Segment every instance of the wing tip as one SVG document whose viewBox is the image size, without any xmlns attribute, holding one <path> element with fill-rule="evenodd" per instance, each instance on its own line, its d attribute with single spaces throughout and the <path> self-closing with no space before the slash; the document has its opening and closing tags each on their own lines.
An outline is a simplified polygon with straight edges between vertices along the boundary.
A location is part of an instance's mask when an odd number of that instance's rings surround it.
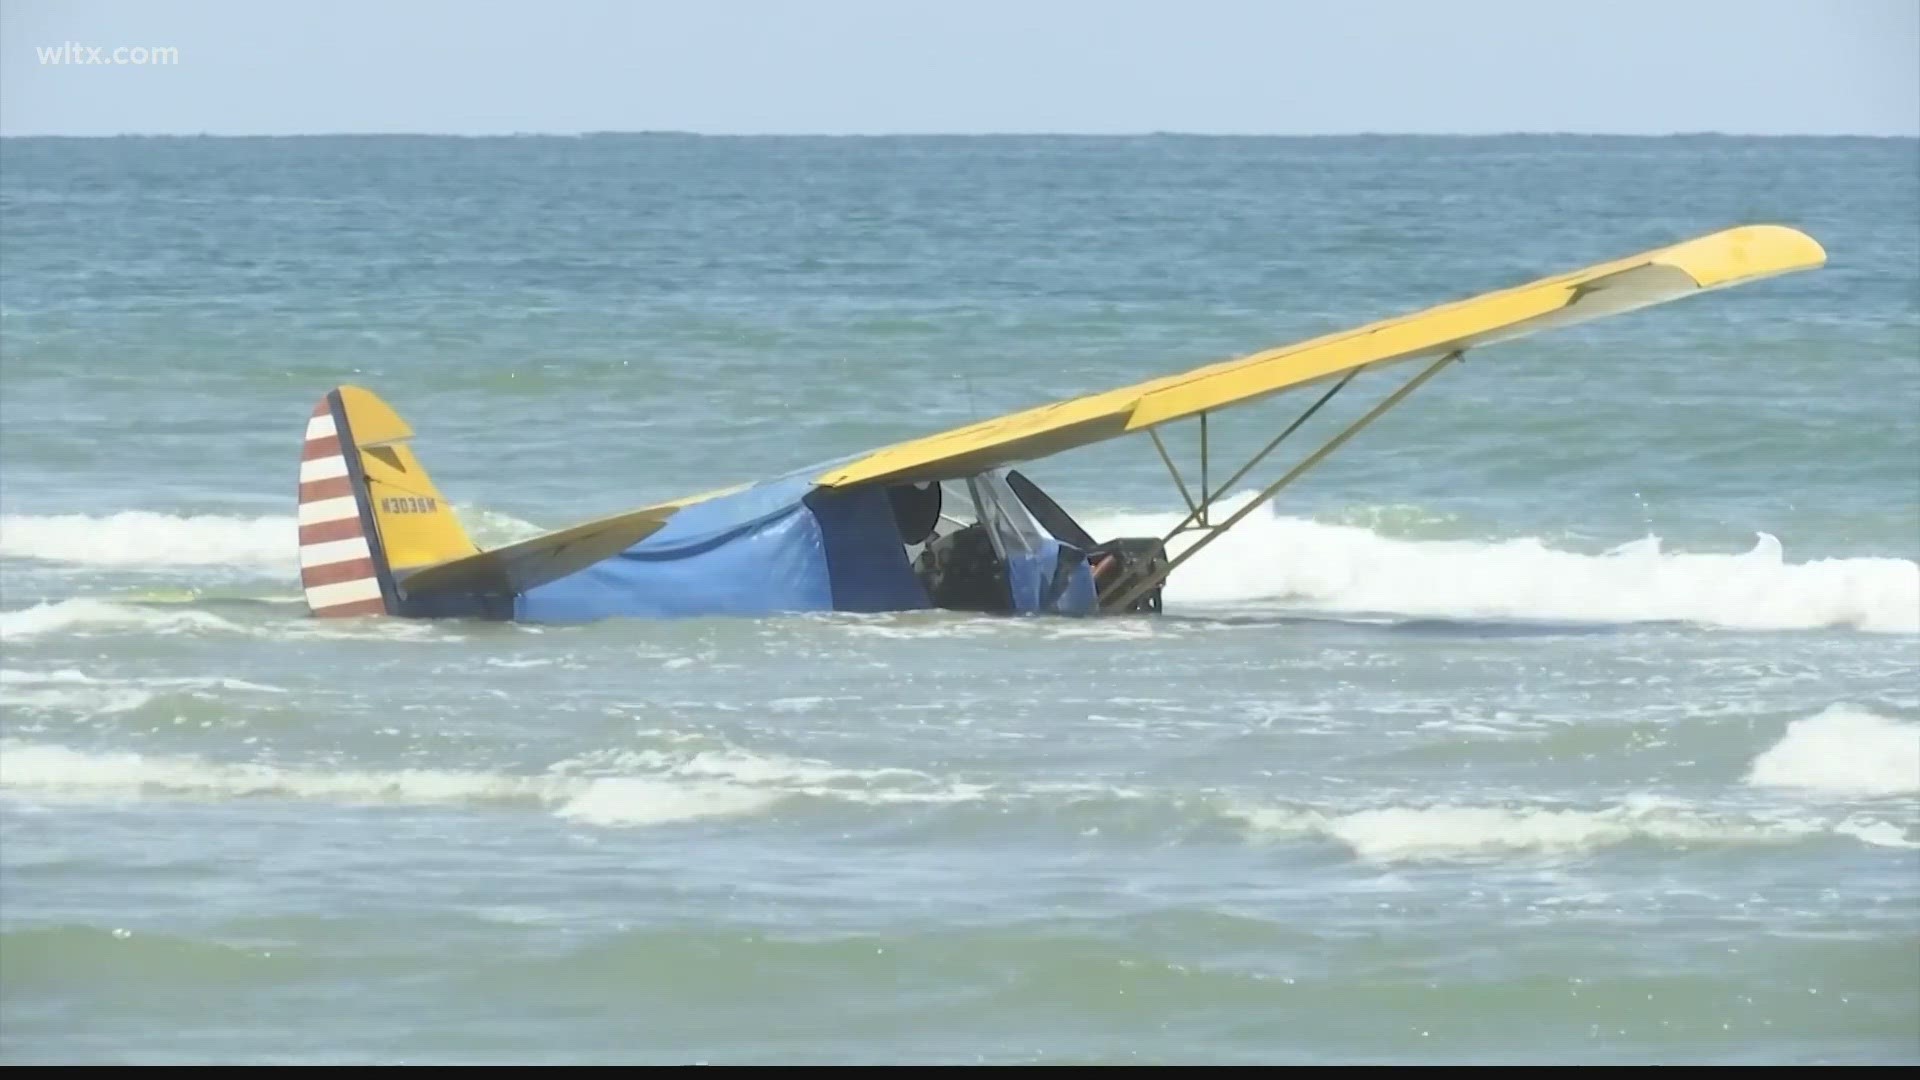
<svg viewBox="0 0 1920 1080">
<path fill-rule="evenodd" d="M 1820 267 L 1826 263 L 1828 256 L 1823 246 L 1807 232 L 1784 223 L 1759 223 L 1727 229 L 1675 245 L 1660 254 L 1654 261 L 1685 272 L 1700 289 L 1712 289 Z"/>
</svg>

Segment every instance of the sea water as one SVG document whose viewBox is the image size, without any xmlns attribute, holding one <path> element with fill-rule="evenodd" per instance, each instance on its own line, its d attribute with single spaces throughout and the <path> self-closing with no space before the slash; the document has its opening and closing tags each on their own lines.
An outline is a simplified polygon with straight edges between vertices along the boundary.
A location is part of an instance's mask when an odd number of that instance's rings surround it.
<svg viewBox="0 0 1920 1080">
<path fill-rule="evenodd" d="M 578 138 L 10 139 L 0 144 L 0 1049 L 7 1062 L 1244 1063 L 1442 1062 L 1887 1063 L 1920 1061 L 1920 159 L 1914 140 L 1678 138 L 714 138 L 636 135 Z M 1753 221 L 1801 227 L 1828 249 L 1826 267 L 1469 354 L 1175 574 L 1159 618 L 1010 620 L 937 612 L 545 625 L 309 620 L 298 592 L 294 490 L 305 417 L 328 388 L 350 382 L 379 392 L 416 428 L 415 450 L 484 545 L 1280 344 Z M 1138 435 L 1032 463 L 1027 471 L 1100 538 L 1165 531 L 1186 509 L 1151 444 Z M 1411 371 L 1366 374 L 1224 500 L 1233 509 Z M 1311 400 L 1296 393 L 1212 418 L 1214 485 Z M 1191 486 L 1198 478 L 1198 430 L 1164 432 Z"/>
</svg>

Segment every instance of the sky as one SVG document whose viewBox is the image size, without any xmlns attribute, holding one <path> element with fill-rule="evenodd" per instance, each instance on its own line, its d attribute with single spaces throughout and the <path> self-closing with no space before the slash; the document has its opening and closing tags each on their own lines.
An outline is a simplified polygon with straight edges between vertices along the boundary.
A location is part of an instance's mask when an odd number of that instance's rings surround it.
<svg viewBox="0 0 1920 1080">
<path fill-rule="evenodd" d="M 939 5 L 877 0 L 521 0 L 343 0 L 301 4 L 224 0 L 0 0 L 0 135 L 420 133 L 477 134 L 684 131 L 718 134 L 1115 133 L 1296 134 L 1509 132 L 1920 135 L 1920 0 L 1447 0 L 1158 0 L 967 0 Z M 71 42 L 111 62 L 116 48 L 174 50 L 168 63 L 50 63 Z"/>
</svg>

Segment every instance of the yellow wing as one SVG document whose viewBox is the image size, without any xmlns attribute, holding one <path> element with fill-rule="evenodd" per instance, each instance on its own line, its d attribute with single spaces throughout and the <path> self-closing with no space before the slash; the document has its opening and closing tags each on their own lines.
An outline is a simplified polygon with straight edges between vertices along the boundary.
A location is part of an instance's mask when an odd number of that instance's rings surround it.
<svg viewBox="0 0 1920 1080">
<path fill-rule="evenodd" d="M 1720 231 L 1646 253 L 1147 382 L 1030 409 L 886 447 L 830 469 L 817 478 L 821 486 L 840 489 L 873 482 L 897 483 L 955 479 L 1009 463 L 1031 460 L 1204 413 L 1243 404 L 1369 365 L 1436 357 L 1453 350 L 1485 345 L 1824 264 L 1826 253 L 1810 236 L 1782 225 L 1754 225 Z"/>
<path fill-rule="evenodd" d="M 839 460 L 814 477 L 825 488 L 955 479 L 1246 403 L 1373 365 L 1429 358 L 1821 265 L 1827 256 L 1817 241 L 1796 230 L 1778 225 L 1754 225 L 1716 232 L 1654 251 L 1388 320 L 1113 390 L 1033 408 Z M 386 404 L 362 388 L 341 387 L 360 458 L 367 505 L 401 591 L 409 597 L 521 593 L 612 556 L 660 530 L 679 510 L 741 489 L 740 485 L 628 511 L 484 552 L 471 542 L 406 445 L 413 432 Z M 321 522 L 320 510 L 334 513 L 349 491 L 319 490 L 331 481 L 320 475 L 330 459 L 303 463 L 302 528 L 316 530 L 312 545 L 326 550 L 336 539 L 319 531 L 345 529 L 358 537 L 358 516 L 352 506 Z"/>
</svg>

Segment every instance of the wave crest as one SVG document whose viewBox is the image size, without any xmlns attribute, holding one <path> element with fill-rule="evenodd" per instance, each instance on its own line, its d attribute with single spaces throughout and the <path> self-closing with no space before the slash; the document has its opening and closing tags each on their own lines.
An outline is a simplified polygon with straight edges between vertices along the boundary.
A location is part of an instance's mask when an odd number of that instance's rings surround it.
<svg viewBox="0 0 1920 1080">
<path fill-rule="evenodd" d="M 145 511 L 127 511 L 101 516 L 77 514 L 0 516 L 0 557 L 66 565 L 137 568 L 210 567 L 297 577 L 298 525 L 293 514 L 248 517 L 225 515 L 178 515 Z M 461 521 L 481 546 L 497 546 L 538 534 L 540 527 L 512 516 L 479 508 L 462 508 Z"/>
<path fill-rule="evenodd" d="M 1252 515 L 1176 571 L 1165 592 L 1169 604 L 1202 607 L 1253 605 L 1346 614 L 1599 623 L 1679 622 L 1751 630 L 1843 628 L 1878 633 L 1920 634 L 1920 562 L 1911 559 L 1860 557 L 1789 562 L 1779 539 L 1763 531 L 1744 553 L 1668 552 L 1658 537 L 1647 537 L 1596 555 L 1561 549 L 1533 537 L 1493 540 L 1407 539 L 1386 535 L 1365 524 L 1333 524 L 1267 513 Z M 297 530 L 293 516 L 185 516 L 130 511 L 102 517 L 74 515 L 0 517 L 0 557 L 88 567 L 201 568 L 296 579 Z M 471 507 L 461 513 L 477 542 L 489 547 L 535 535 L 540 527 L 508 515 Z M 1159 535 L 1176 522 L 1176 515 L 1121 513 L 1090 516 L 1089 525 L 1100 535 Z M 1226 513 L 1252 496 L 1245 493 L 1221 504 Z M 1177 553 L 1193 541 L 1189 535 L 1171 545 Z"/>
<path fill-rule="evenodd" d="M 1650 797 L 1634 797 L 1614 805 L 1591 809 L 1525 805 L 1458 805 L 1390 806 L 1342 813 L 1280 807 L 1243 806 L 1227 811 L 1254 835 L 1322 838 L 1340 844 L 1361 860 L 1375 864 L 1468 862 L 1512 857 L 1567 858 L 1630 844 L 1676 846 L 1776 844 L 1844 835 L 1872 847 L 1914 848 L 1903 827 L 1891 821 L 1852 817 L 1830 823 L 1779 815 L 1715 815 L 1689 804 Z"/>
<path fill-rule="evenodd" d="M 0 556 L 48 562 L 108 567 L 207 566 L 295 571 L 299 531 L 292 515 L 245 517 L 218 515 L 182 516 L 144 511 L 126 511 L 110 515 L 0 515 Z"/>
<path fill-rule="evenodd" d="M 1789 790 L 1817 796 L 1872 797 L 1920 793 L 1920 723 L 1891 718 L 1845 704 L 1836 704 L 1816 715 L 1792 722 L 1778 742 L 1754 759 L 1746 779 L 1749 786 Z"/>
<path fill-rule="evenodd" d="M 1743 629 L 1847 628 L 1882 633 L 1920 633 L 1920 562 L 1896 558 L 1850 558 L 1788 563 L 1779 539 L 1762 532 L 1751 550 L 1738 554 L 1667 552 L 1654 536 L 1595 555 L 1556 549 L 1536 537 L 1501 540 L 1411 540 L 1385 536 L 1368 528 L 1255 513 L 1177 570 L 1166 587 L 1167 605 L 1216 606 L 1257 603 L 1333 613 L 1597 623 L 1680 622 Z M 1109 515 L 1090 524 L 1098 535 L 1157 533 L 1177 523 L 1178 515 Z M 1182 538 L 1170 546 L 1176 554 L 1192 542 Z"/>
</svg>

